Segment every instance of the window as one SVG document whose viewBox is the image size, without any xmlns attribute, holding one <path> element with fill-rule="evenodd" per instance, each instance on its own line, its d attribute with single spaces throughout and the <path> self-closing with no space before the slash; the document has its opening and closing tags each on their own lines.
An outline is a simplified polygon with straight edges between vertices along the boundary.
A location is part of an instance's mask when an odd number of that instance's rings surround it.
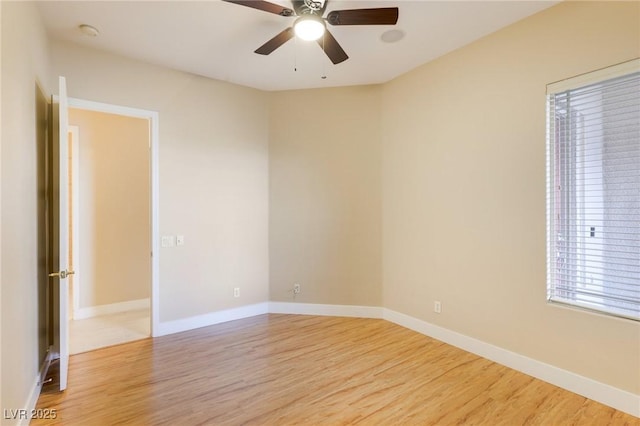
<svg viewBox="0 0 640 426">
<path fill-rule="evenodd" d="M 547 296 L 549 301 L 573 305 L 631 319 L 640 320 L 640 60 L 635 60 L 548 85 L 547 91 Z"/>
</svg>

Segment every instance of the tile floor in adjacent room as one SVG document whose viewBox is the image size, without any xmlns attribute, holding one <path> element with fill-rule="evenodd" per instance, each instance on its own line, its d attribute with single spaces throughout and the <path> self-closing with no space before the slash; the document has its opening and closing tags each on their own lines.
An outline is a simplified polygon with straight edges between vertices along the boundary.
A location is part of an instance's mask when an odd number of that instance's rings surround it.
<svg viewBox="0 0 640 426">
<path fill-rule="evenodd" d="M 76 354 L 110 346 L 146 338 L 150 336 L 150 313 L 149 309 L 142 309 L 131 311 L 99 316 L 90 318 L 70 321 L 69 326 L 70 339 L 69 337 L 70 354 Z"/>
</svg>

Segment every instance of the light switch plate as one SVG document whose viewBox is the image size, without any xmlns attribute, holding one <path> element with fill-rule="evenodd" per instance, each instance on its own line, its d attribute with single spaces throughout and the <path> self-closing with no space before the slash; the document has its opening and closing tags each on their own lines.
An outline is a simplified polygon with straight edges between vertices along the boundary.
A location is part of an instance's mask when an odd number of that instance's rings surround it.
<svg viewBox="0 0 640 426">
<path fill-rule="evenodd" d="M 162 236 L 161 241 L 161 246 L 164 247 L 173 247 L 174 245 L 174 237 L 172 236 Z"/>
<path fill-rule="evenodd" d="M 177 246 L 181 246 L 184 245 L 184 235 L 177 235 L 176 238 L 176 244 Z"/>
</svg>

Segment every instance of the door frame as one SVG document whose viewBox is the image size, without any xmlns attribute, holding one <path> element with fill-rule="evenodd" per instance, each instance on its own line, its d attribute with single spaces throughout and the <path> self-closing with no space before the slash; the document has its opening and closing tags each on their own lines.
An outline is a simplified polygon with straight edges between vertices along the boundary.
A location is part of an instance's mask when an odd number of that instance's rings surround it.
<svg viewBox="0 0 640 426">
<path fill-rule="evenodd" d="M 81 280 L 81 276 L 79 243 L 80 239 L 79 224 L 75 221 L 80 217 L 79 210 L 80 201 L 79 196 L 79 134 L 80 132 L 78 126 L 73 125 L 69 125 L 68 130 L 71 135 L 72 142 L 71 147 L 71 162 L 69 166 L 72 178 L 71 183 L 72 190 L 70 194 L 71 200 L 71 216 L 74 222 L 69 226 L 72 233 L 72 242 L 73 254 L 71 258 L 73 269 L 75 273 L 72 277 L 73 285 L 69 287 L 73 295 L 72 300 L 72 305 L 70 311 L 70 319 L 75 321 L 79 306 L 80 297 L 78 289 L 78 285 Z"/>
<path fill-rule="evenodd" d="M 92 101 L 69 97 L 68 102 L 69 108 L 74 108 L 138 118 L 149 119 L 150 169 L 150 192 L 151 200 L 150 211 L 151 231 L 151 287 L 151 319 L 150 328 L 152 337 L 156 337 L 160 330 L 159 325 L 160 321 L 159 302 L 159 275 L 160 255 L 159 230 L 159 113 L 154 111 Z"/>
</svg>

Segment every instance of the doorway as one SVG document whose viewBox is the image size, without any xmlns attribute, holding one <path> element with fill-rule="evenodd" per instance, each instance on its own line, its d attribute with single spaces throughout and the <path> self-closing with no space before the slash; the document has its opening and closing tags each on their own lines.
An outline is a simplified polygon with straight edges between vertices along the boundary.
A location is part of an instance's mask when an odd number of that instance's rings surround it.
<svg viewBox="0 0 640 426">
<path fill-rule="evenodd" d="M 70 263 L 76 274 L 70 278 L 70 354 L 78 353 L 152 336 L 156 310 L 153 302 L 157 296 L 157 261 L 153 258 L 157 221 L 157 163 L 153 159 L 157 152 L 157 113 L 105 104 L 69 99 L 70 138 L 69 143 L 70 177 L 70 215 Z"/>
</svg>

